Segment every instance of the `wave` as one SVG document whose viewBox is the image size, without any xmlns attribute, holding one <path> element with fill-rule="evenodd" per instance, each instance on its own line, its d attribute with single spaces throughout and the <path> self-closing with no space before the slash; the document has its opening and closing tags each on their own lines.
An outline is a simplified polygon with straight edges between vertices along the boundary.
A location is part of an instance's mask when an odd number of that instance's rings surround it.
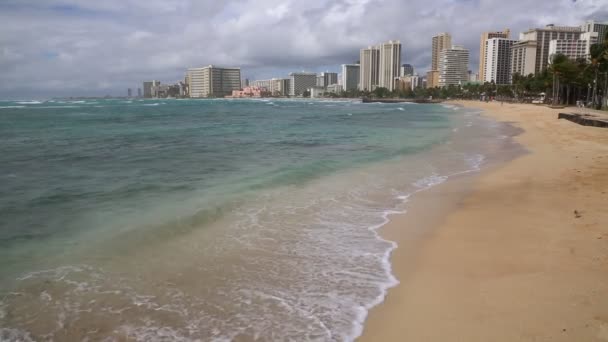
<svg viewBox="0 0 608 342">
<path fill-rule="evenodd" d="M 19 101 L 15 103 L 22 104 L 39 104 L 43 103 L 43 102 L 32 100 L 34 101 Z"/>
<path fill-rule="evenodd" d="M 26 108 L 26 106 L 0 106 L 0 109 L 13 109 L 22 108 Z"/>
</svg>

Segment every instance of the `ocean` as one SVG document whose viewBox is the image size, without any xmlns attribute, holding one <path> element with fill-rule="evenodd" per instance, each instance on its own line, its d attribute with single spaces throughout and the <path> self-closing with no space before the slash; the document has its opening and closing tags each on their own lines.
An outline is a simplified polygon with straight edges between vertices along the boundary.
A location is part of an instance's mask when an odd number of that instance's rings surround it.
<svg viewBox="0 0 608 342">
<path fill-rule="evenodd" d="M 433 104 L 365 104 L 355 100 L 266 99 L 256 100 L 182 100 L 98 99 L 90 100 L 0 101 L 0 340 L 179 341 L 352 341 L 361 333 L 368 310 L 382 301 L 387 290 L 398 283 L 391 271 L 390 254 L 397 245 L 380 237 L 378 229 L 394 214 L 407 212 L 407 201 L 415 201 L 415 194 L 454 177 L 479 171 L 511 140 L 503 125 L 456 106 Z"/>
</svg>

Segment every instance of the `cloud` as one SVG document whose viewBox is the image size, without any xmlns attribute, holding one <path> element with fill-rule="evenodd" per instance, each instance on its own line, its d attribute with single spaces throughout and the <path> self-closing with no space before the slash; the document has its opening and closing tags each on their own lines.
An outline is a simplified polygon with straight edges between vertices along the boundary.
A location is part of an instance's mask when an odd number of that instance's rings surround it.
<svg viewBox="0 0 608 342">
<path fill-rule="evenodd" d="M 5 0 L 0 3 L 0 97 L 36 97 L 59 95 L 123 95 L 127 88 L 141 87 L 142 80 L 153 79 L 170 82 L 182 79 L 187 68 L 212 64 L 242 67 L 243 76 L 251 79 L 286 76 L 289 71 L 309 70 L 313 71 L 338 70 L 339 64 L 357 61 L 360 48 L 391 39 L 400 39 L 403 45 L 404 62 L 413 64 L 419 73 L 425 73 L 430 63 L 431 36 L 444 30 L 452 34 L 454 43 L 471 49 L 471 70 L 477 69 L 480 32 L 510 28 L 516 38 L 522 30 L 551 23 L 558 25 L 577 25 L 586 19 L 608 20 L 608 0 L 540 0 L 536 1 L 516 0 L 326 0 L 228 0 L 224 1 L 206 0 L 150 0 L 146 1 L 120 0 L 91 1 L 81 0 Z"/>
</svg>

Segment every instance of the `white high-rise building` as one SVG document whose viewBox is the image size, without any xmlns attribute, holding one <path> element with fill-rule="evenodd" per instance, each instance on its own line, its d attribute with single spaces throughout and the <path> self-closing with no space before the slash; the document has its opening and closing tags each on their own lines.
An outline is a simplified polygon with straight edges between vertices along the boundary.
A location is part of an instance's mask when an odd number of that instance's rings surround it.
<svg viewBox="0 0 608 342">
<path fill-rule="evenodd" d="M 527 76 L 535 73 L 537 45 L 537 41 L 519 41 L 514 43 L 511 47 L 511 68 L 510 83 L 512 83 L 512 76 L 516 74 L 523 76 Z"/>
<path fill-rule="evenodd" d="M 360 64 L 342 64 L 342 74 L 341 72 L 342 79 L 342 85 L 344 90 L 347 91 L 351 90 L 358 89 L 359 85 L 360 73 Z"/>
<path fill-rule="evenodd" d="M 452 47 L 452 36 L 448 33 L 444 32 L 432 37 L 432 51 L 431 70 L 427 72 L 427 87 L 432 88 L 439 86 L 439 76 L 440 54 L 442 50 L 448 49 Z"/>
<path fill-rule="evenodd" d="M 439 54 L 439 86 L 444 87 L 452 85 L 459 85 L 468 82 L 469 51 L 462 46 L 455 45 L 448 49 L 442 50 Z"/>
<path fill-rule="evenodd" d="M 537 74 L 546 69 L 549 61 L 549 48 L 551 40 L 579 40 L 582 32 L 580 27 L 558 26 L 552 25 L 548 25 L 542 28 L 531 29 L 520 34 L 520 41 L 532 41 L 536 42 L 535 74 Z"/>
<path fill-rule="evenodd" d="M 511 46 L 517 41 L 504 38 L 491 38 L 486 40 L 485 53 L 485 59 L 484 64 L 485 66 L 483 82 L 493 82 L 496 84 L 510 84 L 511 62 Z"/>
<path fill-rule="evenodd" d="M 369 46 L 369 47 L 360 51 L 360 82 L 359 89 L 363 91 L 373 91 L 377 87 L 379 79 L 379 67 L 380 51 L 377 47 Z"/>
<path fill-rule="evenodd" d="M 559 54 L 564 55 L 570 59 L 575 60 L 582 59 L 586 59 L 588 55 L 587 50 L 588 44 L 587 40 L 566 40 L 559 39 L 555 40 L 551 40 L 549 46 L 549 50 L 548 63 L 551 64 L 554 56 Z M 598 34 L 594 32 L 594 34 Z"/>
<path fill-rule="evenodd" d="M 289 73 L 290 79 L 290 85 L 289 83 L 290 88 L 289 95 L 292 96 L 300 96 L 308 89 L 315 87 L 317 82 L 317 77 L 316 73 L 300 72 Z"/>
<path fill-rule="evenodd" d="M 601 23 L 591 20 L 590 20 L 581 25 L 581 30 L 584 32 L 597 32 L 598 34 L 597 36 L 598 42 L 602 42 L 605 38 L 608 33 L 608 24 L 607 22 Z M 585 39 L 583 38 L 581 37 L 581 39 Z"/>
<path fill-rule="evenodd" d="M 190 97 L 193 98 L 216 97 L 222 97 L 227 95 L 231 95 L 233 90 L 241 90 L 241 73 L 240 68 L 225 68 L 208 65 L 210 66 L 199 68 L 192 68 L 188 69 L 189 88 Z"/>
<path fill-rule="evenodd" d="M 398 40 L 394 41 L 390 41 L 379 46 L 380 49 L 379 78 L 378 86 L 386 88 L 392 92 L 395 88 L 395 78 L 399 77 L 401 62 L 401 44 Z"/>
</svg>

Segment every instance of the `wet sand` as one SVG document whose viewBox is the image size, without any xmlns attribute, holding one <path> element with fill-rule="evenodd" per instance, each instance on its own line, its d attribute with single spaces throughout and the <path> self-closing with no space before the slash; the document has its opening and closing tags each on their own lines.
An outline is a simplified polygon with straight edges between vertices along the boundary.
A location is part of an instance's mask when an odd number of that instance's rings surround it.
<svg viewBox="0 0 608 342">
<path fill-rule="evenodd" d="M 557 110 L 531 105 L 455 101 L 452 103 L 485 110 L 484 114 L 500 121 L 510 122 L 525 131 L 514 139 L 530 152 L 500 166 L 491 167 L 478 177 L 460 177 L 426 192 L 418 194 L 405 215 L 395 216 L 383 229 L 383 235 L 399 244 L 392 257 L 393 271 L 401 283 L 389 291 L 384 303 L 371 310 L 361 341 L 608 341 L 608 129 L 581 126 L 565 120 L 557 120 Z"/>
</svg>

